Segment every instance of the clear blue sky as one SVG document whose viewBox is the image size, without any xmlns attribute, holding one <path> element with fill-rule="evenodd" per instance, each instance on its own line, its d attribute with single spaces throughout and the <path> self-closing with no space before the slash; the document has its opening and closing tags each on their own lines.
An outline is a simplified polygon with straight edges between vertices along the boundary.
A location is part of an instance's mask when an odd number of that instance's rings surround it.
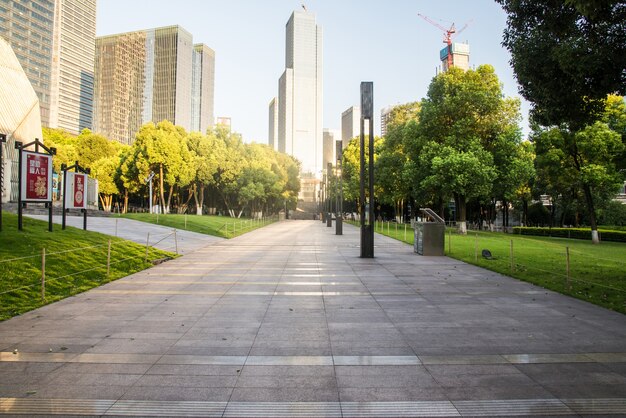
<svg viewBox="0 0 626 418">
<path fill-rule="evenodd" d="M 494 0 L 310 0 L 304 2 L 308 10 L 314 12 L 324 32 L 324 128 L 341 129 L 341 112 L 359 102 L 359 86 L 361 81 L 374 81 L 374 104 L 376 112 L 389 105 L 419 100 L 424 97 L 439 61 L 439 50 L 443 47 L 442 32 L 418 16 L 419 12 L 447 27 L 454 21 L 458 30 L 471 20 L 471 23 L 455 40 L 470 43 L 470 65 L 490 64 L 494 66 L 507 96 L 518 96 L 517 85 L 508 62 L 511 55 L 500 45 L 507 15 Z M 293 10 L 301 8 L 302 1 L 279 0 L 97 0 L 97 36 L 177 24 L 191 32 L 195 43 L 204 43 L 216 51 L 215 115 L 231 117 L 234 131 L 241 132 L 245 141 L 268 142 L 268 103 L 278 93 L 278 80 L 284 70 L 285 60 L 285 25 Z M 523 102 L 524 132 L 528 132 L 526 116 L 529 106 Z M 375 132 L 380 132 L 377 120 Z"/>
</svg>

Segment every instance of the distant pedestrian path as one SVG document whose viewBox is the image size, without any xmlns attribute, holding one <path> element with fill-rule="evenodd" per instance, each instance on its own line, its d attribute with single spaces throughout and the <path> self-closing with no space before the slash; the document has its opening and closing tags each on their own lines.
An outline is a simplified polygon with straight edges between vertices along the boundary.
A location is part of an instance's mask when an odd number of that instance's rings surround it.
<svg viewBox="0 0 626 418">
<path fill-rule="evenodd" d="M 112 216 L 113 217 L 88 217 L 87 224 L 88 230 L 122 238 L 128 240 L 145 245 L 148 239 L 151 246 L 167 251 L 176 252 L 177 245 L 179 254 L 186 254 L 197 250 L 206 246 L 224 240 L 221 238 L 202 234 L 181 230 L 176 230 L 176 235 L 173 234 L 173 228 Z M 83 229 L 83 218 L 79 216 L 66 216 L 66 225 Z M 55 224 L 54 228 L 61 228 L 62 216 L 54 216 L 52 220 Z M 47 215 L 24 215 L 37 219 L 47 221 Z"/>
<path fill-rule="evenodd" d="M 359 259 L 359 229 L 347 224 L 341 237 L 320 221 L 282 221 L 229 240 L 218 241 L 160 265 L 0 323 L 0 414 L 112 416 L 292 417 L 525 416 L 626 416 L 626 316 L 446 257 L 424 257 L 414 254 L 411 246 L 376 235 L 374 259 Z"/>
</svg>

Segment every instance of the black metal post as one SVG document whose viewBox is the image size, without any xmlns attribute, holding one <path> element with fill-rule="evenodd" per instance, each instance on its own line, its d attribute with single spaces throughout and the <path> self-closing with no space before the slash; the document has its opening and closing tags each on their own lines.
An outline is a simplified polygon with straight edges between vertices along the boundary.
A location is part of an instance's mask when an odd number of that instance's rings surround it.
<svg viewBox="0 0 626 418">
<path fill-rule="evenodd" d="M 336 205 L 336 228 L 335 235 L 342 235 L 343 200 L 342 179 L 343 174 L 342 169 L 342 141 L 338 140 L 336 143 L 336 165 L 338 180 L 338 189 Z"/>
<path fill-rule="evenodd" d="M 22 156 L 22 144 L 16 141 L 15 146 L 19 153 L 18 160 L 18 230 L 23 230 L 23 221 L 22 216 L 23 218 L 22 203 L 22 165 L 23 161 Z"/>
<path fill-rule="evenodd" d="M 6 143 L 6 134 L 0 134 L 0 231 L 2 231 L 2 196 L 4 185 L 4 174 L 3 157 L 3 153 L 4 143 Z"/>
<path fill-rule="evenodd" d="M 373 258 L 374 254 L 373 205 L 374 205 L 373 184 L 374 180 L 373 165 L 374 154 L 373 149 L 373 82 L 362 82 L 360 87 L 361 99 L 360 142 L 360 179 L 361 241 L 361 258 Z M 368 174 L 367 178 L 368 186 L 368 199 L 366 202 L 365 184 L 366 180 L 365 171 L 365 119 L 369 119 L 368 146 Z M 366 210 L 368 217 L 366 220 Z"/>
<path fill-rule="evenodd" d="M 328 162 L 327 165 L 327 176 L 326 174 L 327 182 L 327 227 L 332 227 L 332 201 L 331 186 L 332 176 L 331 178 L 332 170 L 332 163 Z"/>
<path fill-rule="evenodd" d="M 65 164 L 61 164 L 61 169 L 63 173 L 63 182 L 62 186 L 63 190 L 62 201 L 62 230 L 66 230 L 66 193 L 67 187 L 66 189 L 67 177 L 67 167 Z"/>
<path fill-rule="evenodd" d="M 81 209 L 81 211 L 83 214 L 83 229 L 86 230 L 87 230 L 87 210 L 85 209 Z"/>
</svg>

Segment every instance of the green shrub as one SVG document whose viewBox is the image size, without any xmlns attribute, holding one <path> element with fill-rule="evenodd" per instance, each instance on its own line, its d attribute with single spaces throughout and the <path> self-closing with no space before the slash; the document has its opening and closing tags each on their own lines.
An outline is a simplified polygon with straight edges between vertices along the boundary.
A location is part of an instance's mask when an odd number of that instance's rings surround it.
<svg viewBox="0 0 626 418">
<path fill-rule="evenodd" d="M 513 233 L 520 235 L 525 235 L 566 238 L 586 240 L 591 240 L 591 232 L 590 228 L 551 228 L 529 227 L 513 227 Z M 605 241 L 622 242 L 626 242 L 626 231 L 603 229 L 598 229 L 600 240 Z"/>
</svg>

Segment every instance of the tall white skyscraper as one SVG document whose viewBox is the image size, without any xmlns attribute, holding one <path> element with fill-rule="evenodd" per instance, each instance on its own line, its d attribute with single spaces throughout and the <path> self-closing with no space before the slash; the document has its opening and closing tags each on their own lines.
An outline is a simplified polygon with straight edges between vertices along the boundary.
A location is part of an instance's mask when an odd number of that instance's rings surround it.
<svg viewBox="0 0 626 418">
<path fill-rule="evenodd" d="M 322 129 L 322 117 L 323 113 L 322 102 L 323 81 L 322 58 L 322 29 L 316 23 L 314 13 L 304 11 L 294 11 L 286 25 L 286 69 L 279 81 L 278 114 L 278 150 L 290 154 L 302 162 L 301 168 L 303 173 L 320 173 L 322 169 L 322 154 L 323 150 Z"/>
</svg>

